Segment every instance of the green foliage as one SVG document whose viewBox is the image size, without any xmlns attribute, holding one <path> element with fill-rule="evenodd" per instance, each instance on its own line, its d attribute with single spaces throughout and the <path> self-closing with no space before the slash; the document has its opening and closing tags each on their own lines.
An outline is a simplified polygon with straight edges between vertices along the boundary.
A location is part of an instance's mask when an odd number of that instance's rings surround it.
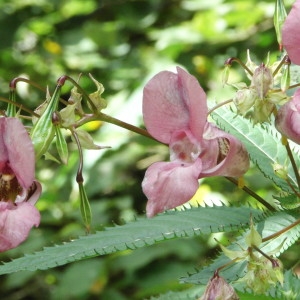
<svg viewBox="0 0 300 300">
<path fill-rule="evenodd" d="M 59 166 L 52 161 L 38 161 L 36 176 L 43 184 L 43 194 L 37 205 L 42 214 L 41 227 L 32 231 L 28 240 L 16 249 L 1 254 L 1 296 L 6 299 L 39 299 L 41 294 L 46 300 L 67 299 L 137 300 L 142 299 L 194 299 L 204 293 L 204 286 L 217 267 L 228 262 L 228 258 L 220 254 L 215 238 L 222 243 L 233 242 L 232 249 L 240 250 L 238 244 L 244 246 L 244 237 L 247 232 L 251 212 L 260 233 L 265 237 L 290 225 L 297 218 L 299 199 L 281 192 L 291 190 L 287 183 L 275 175 L 272 168 L 274 162 L 285 163 L 286 151 L 280 141 L 280 135 L 268 125 L 254 126 L 247 120 L 237 116 L 227 108 L 220 108 L 213 113 L 213 118 L 220 127 L 233 134 L 245 144 L 255 165 L 263 175 L 251 168 L 245 178 L 267 201 L 278 200 L 283 208 L 293 210 L 270 214 L 245 207 L 200 207 L 165 213 L 149 220 L 144 217 L 146 200 L 140 186 L 145 170 L 152 162 L 167 159 L 168 148 L 105 123 L 89 124 L 85 128 L 98 144 L 111 146 L 111 149 L 84 152 L 84 186 L 93 214 L 91 229 L 94 233 L 85 237 L 80 210 L 80 194 L 74 181 L 79 157 L 74 146 L 70 143 L 68 166 Z M 9 93 L 9 81 L 20 74 L 43 86 L 49 86 L 52 95 L 57 77 L 66 74 L 76 79 L 79 73 L 90 73 L 106 87 L 103 96 L 109 104 L 104 113 L 142 127 L 141 105 L 142 89 L 148 77 L 162 70 L 181 65 L 197 77 L 211 99 L 221 101 L 231 98 L 233 93 L 229 87 L 222 87 L 221 76 L 224 61 L 229 57 L 245 58 L 247 49 L 251 50 L 253 60 L 259 63 L 265 59 L 267 53 L 271 50 L 271 60 L 277 60 L 278 48 L 272 24 L 274 1 L 213 0 L 209 1 L 193 0 L 127 0 L 79 1 L 14 0 L 0 2 L 0 79 L 1 97 Z M 222 202 L 237 206 L 241 203 L 253 204 L 251 197 L 222 178 L 210 178 L 201 182 L 201 186 L 210 186 L 210 191 L 200 197 L 200 204 L 211 202 L 222 193 Z M 290 269 L 299 261 L 299 248 L 291 247 L 299 238 L 299 225 L 266 243 L 262 249 L 269 251 L 282 244 L 282 248 L 277 254 Z M 268 295 L 254 296 L 236 284 L 240 299 L 299 299 L 299 279 L 289 270 L 284 273 L 284 285 L 274 287 Z M 33 109 L 42 103 L 45 94 L 19 82 L 17 101 Z M 228 279 L 235 279 L 244 274 L 246 262 L 238 262 L 220 273 Z M 83 75 L 79 83 L 89 93 L 94 90 L 94 84 Z M 244 75 L 239 68 L 232 66 L 230 77 L 237 83 Z M 299 67 L 292 66 L 292 83 L 299 83 Z M 69 85 L 62 88 L 63 99 L 69 98 Z M 299 148 L 294 147 L 293 153 L 299 167 Z M 288 171 L 291 182 L 295 183 L 294 173 L 289 165 Z M 280 193 L 276 194 L 269 181 L 273 182 Z M 286 0 L 285 5 L 291 5 L 293 0 Z M 112 222 L 123 224 L 111 227 Z M 3 110 L 6 104 L 1 104 Z"/>
<path fill-rule="evenodd" d="M 43 251 L 17 259 L 0 266 L 0 274 L 4 274 L 24 270 L 43 270 L 66 264 L 71 262 L 88 258 L 100 255 L 104 255 L 120 251 L 148 246 L 166 240 L 181 237 L 192 237 L 201 234 L 208 234 L 214 232 L 236 231 L 241 229 L 248 225 L 250 214 L 256 219 L 262 218 L 262 212 L 249 209 L 250 208 L 236 208 L 222 207 L 204 208 L 201 207 L 180 211 L 169 212 L 158 216 L 151 219 L 139 218 L 135 221 L 121 226 L 115 226 L 111 228 L 107 228 L 103 231 L 77 239 L 59 246 L 45 248 Z"/>
</svg>

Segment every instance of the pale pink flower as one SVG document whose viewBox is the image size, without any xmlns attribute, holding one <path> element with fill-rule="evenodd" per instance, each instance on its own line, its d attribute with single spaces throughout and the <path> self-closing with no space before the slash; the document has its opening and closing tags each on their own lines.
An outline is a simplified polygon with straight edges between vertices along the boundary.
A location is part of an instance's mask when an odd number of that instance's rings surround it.
<svg viewBox="0 0 300 300">
<path fill-rule="evenodd" d="M 286 50 L 289 56 L 289 57 L 294 64 L 300 65 L 300 29 L 299 31 L 300 25 L 300 0 L 296 0 L 293 6 L 284 23 L 282 29 L 282 42 L 283 46 Z"/>
<path fill-rule="evenodd" d="M 148 199 L 147 208 L 147 216 L 151 217 L 158 213 L 168 209 L 174 208 L 185 203 L 192 198 L 198 187 L 198 179 L 215 175 L 238 177 L 244 174 L 249 166 L 249 158 L 244 146 L 233 136 L 219 129 L 207 121 L 208 110 L 206 100 L 206 94 L 200 86 L 195 77 L 178 67 L 177 74 L 167 71 L 160 72 L 149 81 L 144 88 L 143 103 L 143 114 L 146 127 L 149 133 L 156 139 L 161 142 L 169 145 L 170 153 L 170 162 L 156 162 L 147 169 L 142 185 L 143 190 Z"/>
<path fill-rule="evenodd" d="M 278 131 L 296 143 L 300 145 L 300 88 L 295 93 L 292 99 L 281 107 L 278 111 L 275 121 L 275 125 Z"/>
<path fill-rule="evenodd" d="M 14 248 L 24 241 L 27 237 L 31 228 L 39 225 L 40 219 L 40 214 L 34 205 L 38 199 L 41 192 L 41 185 L 34 179 L 35 169 L 35 157 L 33 145 L 25 128 L 21 122 L 16 118 L 11 118 L 1 117 L 0 120 L 0 252 Z"/>
</svg>

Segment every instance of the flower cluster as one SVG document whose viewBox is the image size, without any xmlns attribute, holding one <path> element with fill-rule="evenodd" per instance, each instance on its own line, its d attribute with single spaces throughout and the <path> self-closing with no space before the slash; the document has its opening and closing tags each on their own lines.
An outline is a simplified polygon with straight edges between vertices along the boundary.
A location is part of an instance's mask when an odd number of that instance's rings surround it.
<svg viewBox="0 0 300 300">
<path fill-rule="evenodd" d="M 147 208 L 147 216 L 151 217 L 165 210 L 174 208 L 185 203 L 192 198 L 198 187 L 198 179 L 210 176 L 223 176 L 240 177 L 246 172 L 249 166 L 248 154 L 242 143 L 233 136 L 221 130 L 207 120 L 208 110 L 205 93 L 199 84 L 195 77 L 178 67 L 176 73 L 165 71 L 158 73 L 145 85 L 143 99 L 143 117 L 148 132 L 157 140 L 168 145 L 170 150 L 170 162 L 157 162 L 151 165 L 147 170 L 142 184 L 143 190 L 148 199 Z"/>
</svg>

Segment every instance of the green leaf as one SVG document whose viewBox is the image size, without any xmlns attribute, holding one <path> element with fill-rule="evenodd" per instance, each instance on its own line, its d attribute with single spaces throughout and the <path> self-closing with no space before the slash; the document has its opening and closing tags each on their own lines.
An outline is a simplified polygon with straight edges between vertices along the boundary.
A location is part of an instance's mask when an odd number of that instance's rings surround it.
<svg viewBox="0 0 300 300">
<path fill-rule="evenodd" d="M 248 151 L 251 159 L 256 165 L 265 177 L 269 178 L 279 187 L 284 191 L 291 191 L 291 190 L 287 183 L 276 175 L 273 170 L 272 164 L 278 162 L 282 164 L 285 162 L 287 155 L 286 148 L 281 144 L 280 135 L 269 124 L 259 125 L 260 124 L 254 125 L 248 120 L 227 109 L 229 108 L 220 107 L 212 115 L 218 126 L 224 130 L 232 134 L 244 144 Z M 297 186 L 295 176 L 290 164 L 288 167 L 288 176 L 291 182 Z M 299 146 L 294 146 L 298 148 L 294 152 L 297 166 L 300 165 L 299 153 Z"/>
<path fill-rule="evenodd" d="M 44 270 L 87 258 L 108 254 L 129 249 L 134 249 L 143 247 L 174 238 L 188 237 L 215 232 L 226 231 L 235 231 L 249 226 L 250 213 L 255 221 L 262 219 L 264 215 L 261 211 L 245 207 L 199 207 L 181 211 L 170 211 L 150 219 L 143 217 L 121 226 L 116 226 L 94 234 L 82 237 L 76 240 L 57 246 L 45 248 L 42 251 L 19 258 L 0 266 L 0 274 L 5 274 L 23 270 L 28 270 L 32 271 L 40 269 Z"/>
</svg>

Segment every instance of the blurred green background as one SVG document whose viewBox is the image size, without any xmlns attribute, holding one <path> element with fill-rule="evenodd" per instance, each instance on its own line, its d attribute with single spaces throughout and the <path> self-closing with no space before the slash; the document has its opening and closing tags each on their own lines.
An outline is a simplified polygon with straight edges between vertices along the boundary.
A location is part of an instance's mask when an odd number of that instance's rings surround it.
<svg viewBox="0 0 300 300">
<path fill-rule="evenodd" d="M 251 50 L 253 62 L 266 61 L 268 51 L 272 60 L 276 60 L 279 54 L 273 22 L 274 1 L 242 0 L 238 1 L 206 0 L 68 0 L 13 0 L 0 2 L 0 88 L 2 97 L 8 97 L 10 80 L 21 75 L 53 91 L 57 80 L 64 73 L 76 79 L 82 73 L 81 84 L 89 94 L 96 88 L 86 75 L 90 73 L 105 86 L 104 98 L 108 100 L 108 107 L 104 112 L 134 125 L 142 126 L 141 104 L 143 86 L 150 77 L 161 70 L 175 70 L 175 65 L 181 65 L 198 78 L 199 82 L 207 92 L 211 103 L 229 99 L 234 92 L 231 88 L 222 86 L 221 78 L 224 60 L 235 55 L 245 61 L 247 48 Z M 211 236 L 169 241 L 145 248 L 87 260 L 54 269 L 36 272 L 22 272 L 2 277 L 0 283 L 2 299 L 143 299 L 172 290 L 179 290 L 189 287 L 179 283 L 179 278 L 208 263 L 215 253 L 216 244 Z M 92 231 L 101 230 L 106 226 L 111 226 L 133 220 L 135 216 L 145 214 L 146 199 L 141 190 L 141 183 L 145 170 L 151 162 L 169 157 L 167 148 L 123 129 L 107 124 L 92 123 L 85 127 L 93 134 L 96 143 L 113 147 L 108 150 L 95 150 L 85 151 L 84 177 L 87 191 L 93 211 Z M 4 261 L 73 239 L 85 233 L 79 210 L 78 190 L 75 181 L 78 159 L 76 148 L 70 144 L 71 155 L 67 166 L 62 166 L 47 160 L 39 160 L 37 168 L 37 178 L 43 183 L 43 194 L 37 205 L 42 215 L 41 227 L 32 231 L 28 240 L 16 249 L 1 254 L 0 258 Z M 222 201 L 236 205 L 252 200 L 223 178 L 210 178 L 202 181 L 199 202 Z M 18 82 L 18 101 L 31 108 L 35 108 L 45 100 L 45 94 L 35 88 Z M 267 200 L 271 201 L 274 190 L 270 183 L 259 175 L 256 170 L 251 170 L 246 177 L 247 183 Z M 230 82 L 236 82 L 245 77 L 242 69 L 235 64 L 230 75 Z M 297 259 L 297 252 L 293 248 L 282 258 L 289 268 Z M 67 83 L 63 90 L 63 98 L 68 99 L 71 86 Z M 288 8 L 293 1 L 284 1 Z M 6 105 L 1 103 L 0 109 L 5 109 Z M 230 237 L 222 237 L 225 241 Z"/>
</svg>

